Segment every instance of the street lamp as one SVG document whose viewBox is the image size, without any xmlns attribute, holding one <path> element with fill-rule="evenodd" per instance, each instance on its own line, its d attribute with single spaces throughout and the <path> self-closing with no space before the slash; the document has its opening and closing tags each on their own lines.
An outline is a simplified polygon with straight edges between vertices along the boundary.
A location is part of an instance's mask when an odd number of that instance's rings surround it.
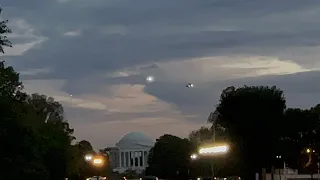
<svg viewBox="0 0 320 180">
<path fill-rule="evenodd" d="M 220 146 L 214 146 L 210 147 L 202 148 L 199 149 L 199 154 L 204 155 L 209 155 L 224 154 L 228 152 L 229 148 L 227 145 L 224 145 Z"/>
<path fill-rule="evenodd" d="M 198 159 L 198 155 L 194 153 L 194 155 L 193 153 L 190 157 L 192 161 L 193 160 Z"/>
<path fill-rule="evenodd" d="M 87 154 L 87 156 L 86 154 L 84 158 L 86 159 L 84 160 L 88 162 L 92 160 L 93 156 L 90 154 Z"/>
<path fill-rule="evenodd" d="M 200 155 L 194 154 L 193 154 L 189 157 L 193 160 L 197 159 L 199 155 L 200 156 L 217 155 L 226 154 L 229 150 L 229 146 L 227 145 L 220 145 L 218 146 L 213 146 L 200 148 L 198 154 Z M 210 163 L 212 175 L 213 179 L 214 177 L 214 164 L 212 163 Z"/>
<path fill-rule="evenodd" d="M 85 161 L 91 163 L 95 166 L 102 166 L 104 164 L 104 160 L 103 157 L 99 156 L 94 156 L 90 154 L 89 154 L 84 157 Z"/>
<path fill-rule="evenodd" d="M 94 164 L 92 165 L 99 166 L 103 165 L 104 162 L 102 158 L 96 157 L 98 158 L 94 158 L 92 163 Z"/>
<path fill-rule="evenodd" d="M 319 153 L 314 150 L 313 150 L 309 148 L 307 148 L 306 151 L 307 154 L 309 154 L 309 160 L 307 164 L 311 164 L 312 160 L 312 154 L 315 154 L 317 158 L 317 179 L 320 180 L 320 166 L 319 157 Z"/>
<path fill-rule="evenodd" d="M 284 179 L 286 179 L 285 175 L 286 173 L 286 163 L 284 159 L 282 159 L 282 156 L 281 155 L 277 155 L 276 158 L 276 159 L 283 160 L 283 170 Z M 279 169 L 279 176 L 280 180 L 281 180 L 281 173 Z"/>
</svg>

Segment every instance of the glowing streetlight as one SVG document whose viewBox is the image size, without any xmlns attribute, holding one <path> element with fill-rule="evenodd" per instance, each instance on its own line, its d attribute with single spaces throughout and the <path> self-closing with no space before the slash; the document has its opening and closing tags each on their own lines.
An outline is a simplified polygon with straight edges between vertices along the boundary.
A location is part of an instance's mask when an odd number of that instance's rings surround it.
<svg viewBox="0 0 320 180">
<path fill-rule="evenodd" d="M 199 151 L 199 154 L 204 155 L 211 155 L 220 154 L 224 154 L 228 152 L 229 148 L 227 145 L 222 145 L 224 146 L 214 146 L 205 148 L 201 148 Z"/>
<path fill-rule="evenodd" d="M 213 146 L 200 148 L 198 154 L 193 154 L 189 157 L 193 160 L 197 159 L 199 155 L 200 156 L 213 155 L 226 154 L 228 152 L 229 148 L 229 146 L 227 145 L 221 145 L 217 146 Z M 214 166 L 216 166 L 212 163 L 210 163 L 211 169 L 212 177 L 214 177 Z"/>
<path fill-rule="evenodd" d="M 307 153 L 311 153 L 311 149 L 309 148 L 307 149 L 306 150 Z"/>
<path fill-rule="evenodd" d="M 85 160 L 88 162 L 92 160 L 93 156 L 89 154 L 85 156 Z"/>
<path fill-rule="evenodd" d="M 95 157 L 92 162 L 93 165 L 98 166 L 102 166 L 104 164 L 104 160 L 100 157 Z"/>
<path fill-rule="evenodd" d="M 198 155 L 197 154 L 193 154 L 189 157 L 193 160 L 194 160 L 198 158 Z"/>
</svg>

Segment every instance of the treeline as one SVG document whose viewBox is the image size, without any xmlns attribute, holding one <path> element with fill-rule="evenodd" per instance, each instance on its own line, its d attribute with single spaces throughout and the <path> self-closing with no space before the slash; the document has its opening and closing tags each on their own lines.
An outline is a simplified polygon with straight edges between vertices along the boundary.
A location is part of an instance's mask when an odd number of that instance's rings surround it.
<svg viewBox="0 0 320 180">
<path fill-rule="evenodd" d="M 23 85 L 19 79 L 19 74 L 10 66 L 5 66 L 4 62 L 0 62 L 0 140 L 1 144 L 0 151 L 0 161 L 2 165 L 0 169 L 0 180 L 16 179 L 37 180 L 61 180 L 66 178 L 73 179 L 83 179 L 91 175 L 97 175 L 99 172 L 83 160 L 86 153 L 94 153 L 91 144 L 87 141 L 75 142 L 75 138 L 73 132 L 64 116 L 64 111 L 62 106 L 52 98 L 44 95 L 34 94 L 28 94 L 23 91 Z M 7 20 L 0 22 L 0 52 L 4 53 L 4 46 L 11 47 L 11 43 L 5 35 L 12 32 L 7 26 Z"/>
<path fill-rule="evenodd" d="M 256 173 L 260 173 L 262 168 L 266 168 L 270 172 L 272 168 L 283 168 L 285 162 L 287 167 L 300 170 L 298 172 L 313 174 L 317 172 L 317 162 L 319 162 L 320 148 L 320 105 L 316 105 L 308 109 L 292 108 L 286 108 L 286 100 L 283 91 L 277 87 L 259 86 L 246 86 L 238 88 L 234 87 L 229 87 L 222 91 L 219 102 L 208 120 L 213 125 L 210 127 L 203 127 L 198 130 L 191 132 L 188 140 L 169 135 L 165 135 L 159 138 L 151 152 L 149 159 L 150 168 L 148 170 L 150 174 L 156 174 L 161 177 L 168 178 L 167 174 L 171 174 L 174 177 L 181 177 L 184 175 L 175 172 L 188 172 L 189 176 L 204 174 L 210 175 L 210 166 L 209 162 L 214 162 L 216 176 L 224 176 L 238 175 L 245 179 L 254 179 Z M 204 144 L 212 142 L 213 129 L 216 135 L 216 143 L 229 143 L 230 151 L 226 155 L 212 159 L 204 159 L 193 162 L 190 160 L 190 156 L 193 152 L 197 152 L 197 148 Z M 172 170 L 166 169 L 169 163 Z"/>
</svg>

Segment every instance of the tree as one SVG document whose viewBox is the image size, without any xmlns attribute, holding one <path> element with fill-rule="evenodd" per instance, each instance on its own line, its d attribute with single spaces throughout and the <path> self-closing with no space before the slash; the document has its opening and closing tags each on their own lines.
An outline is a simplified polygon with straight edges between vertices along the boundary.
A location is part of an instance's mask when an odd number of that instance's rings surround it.
<svg viewBox="0 0 320 180">
<path fill-rule="evenodd" d="M 87 140 L 83 140 L 77 143 L 77 145 L 79 146 L 79 150 L 80 148 L 81 152 L 85 153 L 83 154 L 84 156 L 86 153 L 90 153 L 94 152 L 93 149 L 93 148 L 90 142 L 86 141 Z"/>
<path fill-rule="evenodd" d="M 197 146 L 206 141 L 208 141 L 212 140 L 212 128 L 208 127 L 204 127 L 204 126 L 200 128 L 200 129 L 192 131 L 189 135 L 189 140 L 194 144 Z"/>
<path fill-rule="evenodd" d="M 0 62 L 0 140 L 4 148 L 0 148 L 0 160 L 4 166 L 0 171 L 0 179 L 19 179 L 23 178 L 27 180 L 53 180 L 62 179 L 69 175 L 77 172 L 74 170 L 79 168 L 75 168 L 67 167 L 77 163 L 75 159 L 70 158 L 75 153 L 75 149 L 71 144 L 75 138 L 72 136 L 73 132 L 64 116 L 63 108 L 60 103 L 56 102 L 53 98 L 43 95 L 35 94 L 29 95 L 23 92 L 23 86 L 19 79 L 19 74 L 10 66 L 5 66 L 4 62 Z M 12 32 L 7 26 L 7 20 L 0 22 L 0 52 L 4 53 L 4 47 L 12 47 L 11 43 L 8 39 L 6 35 Z M 88 143 L 82 142 L 88 148 L 92 147 Z"/>
<path fill-rule="evenodd" d="M 8 20 L 5 20 L 0 22 L 0 52 L 3 53 L 4 53 L 4 47 L 12 47 L 12 44 L 8 39 L 6 35 L 11 33 L 12 31 L 7 26 Z M 2 8 L 0 8 L 0 16 L 2 12 Z"/>
<path fill-rule="evenodd" d="M 150 175 L 154 175 L 163 178 L 174 178 L 179 177 L 186 176 L 188 168 L 190 156 L 193 151 L 191 143 L 186 139 L 182 139 L 178 137 L 171 135 L 165 134 L 159 138 L 156 142 L 154 146 L 151 150 L 148 158 L 148 162 L 149 166 L 146 173 Z"/>
<path fill-rule="evenodd" d="M 74 145 L 73 145 L 71 150 L 69 154 L 70 154 L 68 162 L 70 163 L 69 168 L 69 174 L 68 176 L 70 180 L 86 179 L 87 178 L 92 176 L 97 175 L 97 169 L 92 166 L 93 165 L 85 161 L 85 157 L 87 154 L 96 155 L 96 154 L 93 149 L 91 143 L 85 140 L 81 140 L 83 141 L 78 142 Z"/>
<path fill-rule="evenodd" d="M 189 139 L 194 145 L 198 146 L 202 144 L 209 143 L 211 143 L 213 140 L 213 126 L 209 127 L 202 126 L 200 129 L 192 131 L 189 135 Z M 215 141 L 220 141 L 224 142 L 227 141 L 228 137 L 224 128 L 218 125 L 218 127 L 215 127 Z"/>
<path fill-rule="evenodd" d="M 5 67 L 4 62 L 0 62 L 0 118 L 0 140 L 3 148 L 0 149 L 0 160 L 4 166 L 0 170 L 0 179 L 17 179 L 23 177 L 26 179 L 32 179 L 36 180 L 40 177 L 45 180 L 49 173 L 46 168 L 42 164 L 41 152 L 37 147 L 37 138 L 34 132 L 23 124 L 23 120 L 37 118 L 35 114 L 32 112 L 32 108 L 20 100 L 25 98 L 27 95 L 19 91 L 22 87 L 19 78 L 19 74 L 15 72 L 11 66 Z M 4 47 L 11 47 L 12 45 L 6 35 L 12 32 L 7 26 L 7 21 L 0 21 L 0 52 L 4 54 Z M 2 11 L 0 8 L 0 15 Z"/>
<path fill-rule="evenodd" d="M 310 148 L 316 152 L 320 152 L 320 134 L 319 130 L 320 126 L 319 121 L 320 123 L 319 115 L 316 110 L 317 106 L 310 109 L 289 108 L 285 111 L 283 125 L 282 124 L 283 129 L 280 144 L 282 149 L 282 153 L 286 159 L 287 162 L 294 168 L 298 168 L 301 172 L 305 172 L 310 173 L 316 170 L 316 158 L 311 155 L 315 153 L 306 153 L 306 149 Z M 290 124 L 290 128 L 284 128 L 289 124 Z M 313 159 L 315 161 L 308 161 Z"/>
<path fill-rule="evenodd" d="M 18 178 L 23 176 L 27 179 L 51 179 L 64 178 L 66 174 L 66 159 L 68 150 L 74 137 L 72 136 L 73 130 L 69 128 L 69 124 L 63 117 L 63 110 L 62 106 L 51 98 L 41 95 L 34 94 L 28 95 L 22 92 L 22 85 L 19 79 L 19 74 L 14 71 L 12 67 L 6 67 L 2 61 L 0 64 L 0 112 L 1 116 L 0 127 L 0 139 L 4 148 L 1 148 L 0 154 L 0 158 L 6 166 L 0 174 L 12 178 L 15 176 Z"/>
<path fill-rule="evenodd" d="M 275 87 L 260 86 L 254 87 L 245 86 L 240 88 L 228 87 L 222 92 L 219 103 L 216 107 L 215 113 L 216 115 L 216 123 L 225 128 L 230 140 L 232 151 L 230 154 L 230 160 L 238 171 L 238 175 L 240 175 L 245 179 L 250 179 L 254 177 L 254 173 L 259 172 L 264 167 L 270 167 L 274 160 L 278 150 L 276 147 L 282 129 L 279 125 L 283 119 L 283 114 L 286 107 L 286 102 L 283 93 L 283 91 Z"/>
<path fill-rule="evenodd" d="M 25 103 L 26 103 L 31 107 L 38 118 L 33 119 L 29 119 L 24 122 L 32 126 L 31 129 L 35 132 L 38 137 L 38 145 L 41 150 L 45 167 L 49 170 L 50 174 L 49 178 L 50 180 L 59 179 L 66 177 L 67 162 L 69 149 L 71 146 L 71 142 L 75 139 L 72 135 L 73 131 L 69 126 L 68 122 L 64 118 L 64 113 L 63 108 L 60 103 L 56 102 L 53 98 L 42 95 L 36 94 L 32 94 L 25 99 Z"/>
</svg>

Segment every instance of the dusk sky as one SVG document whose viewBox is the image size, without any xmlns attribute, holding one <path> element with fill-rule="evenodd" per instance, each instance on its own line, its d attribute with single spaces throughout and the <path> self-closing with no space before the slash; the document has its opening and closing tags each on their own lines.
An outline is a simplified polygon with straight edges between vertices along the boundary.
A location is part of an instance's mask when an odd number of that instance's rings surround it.
<svg viewBox="0 0 320 180">
<path fill-rule="evenodd" d="M 67 118 L 74 129 L 78 140 L 87 139 L 97 148 L 111 146 L 127 133 L 133 131 L 139 131 L 155 139 L 166 133 L 185 137 L 192 131 L 206 124 L 206 119 L 217 103 L 221 90 L 230 85 L 240 86 L 245 85 L 276 85 L 285 91 L 288 106 L 307 108 L 319 103 L 320 97 L 320 0 L 315 0 L 0 0 L 4 10 L 1 18 L 10 20 L 9 26 L 13 32 L 9 37 L 15 47 L 5 49 L 6 54 L 0 57 L 19 72 L 28 93 L 38 92 L 51 96 L 63 104 Z M 145 80 L 148 75 L 155 76 L 155 82 L 147 84 Z M 186 83 L 193 83 L 195 88 L 185 88 Z"/>
</svg>

